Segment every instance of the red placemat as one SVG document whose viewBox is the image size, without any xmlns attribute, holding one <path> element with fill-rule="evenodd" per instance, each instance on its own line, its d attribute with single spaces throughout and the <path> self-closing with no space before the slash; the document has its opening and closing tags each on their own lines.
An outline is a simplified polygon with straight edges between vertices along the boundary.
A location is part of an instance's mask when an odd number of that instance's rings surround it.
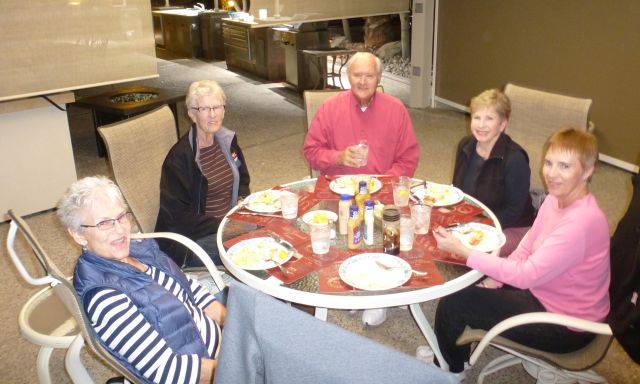
<svg viewBox="0 0 640 384">
<path fill-rule="evenodd" d="M 339 200 L 340 195 L 330 190 L 330 184 L 331 180 L 340 176 L 319 176 L 316 183 L 313 194 L 314 198 L 320 200 Z M 381 189 L 371 195 L 373 200 L 379 200 L 386 204 L 392 204 L 393 202 L 392 186 L 391 184 L 393 180 L 397 180 L 399 177 L 391 176 L 374 176 L 381 181 L 382 185 Z"/>
<path fill-rule="evenodd" d="M 290 220 L 280 217 L 266 216 L 262 216 L 258 214 L 250 214 L 252 215 L 241 214 L 237 211 L 228 216 L 229 219 L 237 220 L 263 226 L 271 224 L 275 226 L 287 226 L 290 224 Z M 318 202 L 309 191 L 298 191 L 299 198 L 298 207 L 298 217 L 300 217 L 318 203 Z M 239 212 L 255 213 L 243 207 Z M 273 188 L 275 190 L 283 188 L 278 186 Z M 280 215 L 280 211 L 273 214 L 276 215 Z"/>
<path fill-rule="evenodd" d="M 442 207 L 432 207 L 430 227 L 434 228 L 438 226 L 447 226 L 456 223 L 463 223 L 471 221 L 475 219 L 477 215 L 483 212 L 483 209 L 470 203 L 463 202 L 452 206 Z M 490 218 L 488 222 L 491 222 Z"/>
<path fill-rule="evenodd" d="M 436 260 L 449 263 L 463 265 L 467 264 L 463 261 L 454 257 L 451 253 L 438 249 L 436 241 L 431 232 L 427 234 L 415 236 L 414 243 L 418 243 L 420 246 L 422 251 L 432 260 Z"/>
<path fill-rule="evenodd" d="M 241 235 L 224 242 L 224 246 L 228 248 L 241 241 L 247 239 L 268 236 L 268 232 L 276 233 L 279 237 L 291 243 L 298 253 L 302 255 L 301 259 L 292 258 L 283 265 L 290 271 L 286 274 L 282 273 L 279 268 L 275 267 L 271 269 L 266 270 L 269 274 L 279 279 L 285 284 L 290 284 L 323 267 L 328 263 L 314 255 L 311 247 L 308 235 L 301 231 L 291 226 L 280 226 L 273 224 L 246 234 Z M 339 251 L 332 248 L 330 253 Z"/>
</svg>

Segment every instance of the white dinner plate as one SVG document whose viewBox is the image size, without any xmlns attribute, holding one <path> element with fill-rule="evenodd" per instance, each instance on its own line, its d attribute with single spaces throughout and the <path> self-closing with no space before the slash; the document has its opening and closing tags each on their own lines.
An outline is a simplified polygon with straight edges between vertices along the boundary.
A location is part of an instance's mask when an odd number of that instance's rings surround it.
<svg viewBox="0 0 640 384">
<path fill-rule="evenodd" d="M 353 256 L 343 262 L 339 268 L 339 275 L 342 280 L 349 285 L 362 290 L 373 291 L 387 290 L 401 286 L 409 280 L 412 274 L 411 266 L 404 260 L 395 256 L 382 253 L 365 253 Z M 394 266 L 392 268 L 387 269 L 376 263 L 377 258 L 381 260 L 385 266 Z"/>
<path fill-rule="evenodd" d="M 485 224 L 472 222 L 460 225 L 451 229 L 452 234 L 460 239 L 465 246 L 483 252 L 490 252 L 503 246 L 506 241 L 505 235 L 494 227 Z"/>
<path fill-rule="evenodd" d="M 277 266 L 270 258 L 272 257 L 281 263 L 285 263 L 292 257 L 292 253 L 272 238 L 268 237 L 261 237 L 257 238 L 253 238 L 241 241 L 235 244 L 227 250 L 227 256 L 234 264 L 243 269 L 248 270 L 261 270 L 273 268 Z"/>
<path fill-rule="evenodd" d="M 367 181 L 369 193 L 372 194 L 378 191 L 382 188 L 382 184 L 380 180 L 375 177 L 368 175 L 348 175 L 339 177 L 331 181 L 329 185 L 331 191 L 338 194 L 347 194 L 353 196 L 357 193 L 358 187 L 360 181 Z"/>
<path fill-rule="evenodd" d="M 331 221 L 336 222 L 338 218 L 337 214 L 331 211 L 325 210 L 317 210 L 313 211 L 310 211 L 304 214 L 302 218 L 303 222 L 308 225 L 319 224 L 324 224 L 328 223 L 328 220 L 333 220 Z"/>
<path fill-rule="evenodd" d="M 422 185 L 412 188 L 412 192 L 426 203 L 433 202 L 432 205 L 438 207 L 446 206 L 456 204 L 462 200 L 465 194 L 459 189 L 453 186 L 449 185 L 434 183 L 427 183 L 427 187 L 426 194 Z M 425 201 L 425 195 L 427 198 Z"/>
<path fill-rule="evenodd" d="M 275 213 L 281 211 L 280 195 L 280 191 L 276 190 L 265 190 L 258 192 L 254 193 L 245 198 L 243 204 L 248 210 L 260 213 Z"/>
</svg>

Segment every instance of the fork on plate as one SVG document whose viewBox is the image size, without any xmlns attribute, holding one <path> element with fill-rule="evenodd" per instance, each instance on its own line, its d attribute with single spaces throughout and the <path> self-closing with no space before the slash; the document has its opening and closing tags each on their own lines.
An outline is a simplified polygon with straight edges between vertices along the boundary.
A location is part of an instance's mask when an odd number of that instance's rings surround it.
<svg viewBox="0 0 640 384">
<path fill-rule="evenodd" d="M 282 263 L 275 258 L 270 254 L 269 254 L 263 259 L 266 261 L 272 261 L 280 270 L 284 275 L 289 274 L 290 271 L 285 267 L 284 267 Z"/>
<path fill-rule="evenodd" d="M 383 269 L 388 270 L 398 268 L 405 268 L 401 265 L 395 265 L 389 264 L 386 262 L 380 259 L 376 259 L 375 261 L 377 265 Z M 411 272 L 417 276 L 425 276 L 429 273 L 425 271 L 419 271 L 411 269 Z"/>
</svg>

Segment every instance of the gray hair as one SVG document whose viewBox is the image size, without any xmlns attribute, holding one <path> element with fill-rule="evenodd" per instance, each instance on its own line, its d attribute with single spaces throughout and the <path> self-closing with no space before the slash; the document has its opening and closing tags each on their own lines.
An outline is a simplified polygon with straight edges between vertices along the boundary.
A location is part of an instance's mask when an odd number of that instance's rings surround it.
<svg viewBox="0 0 640 384">
<path fill-rule="evenodd" d="M 210 95 L 221 99 L 223 104 L 226 104 L 226 96 L 224 92 L 217 82 L 212 80 L 200 80 L 192 83 L 189 87 L 186 98 L 186 104 L 187 108 L 197 107 L 198 97 Z"/>
<path fill-rule="evenodd" d="M 351 64 L 357 60 L 361 59 L 365 59 L 369 60 L 373 58 L 375 63 L 376 71 L 378 74 L 378 78 L 381 79 L 382 75 L 382 63 L 379 57 L 369 52 L 357 52 L 349 58 L 346 64 L 347 69 L 347 73 L 350 73 Z"/>
<path fill-rule="evenodd" d="M 57 214 L 61 222 L 66 228 L 76 232 L 81 232 L 84 217 L 83 213 L 86 208 L 91 208 L 95 201 L 95 196 L 101 196 L 106 197 L 112 202 L 122 204 L 126 208 L 127 206 L 123 196 L 118 186 L 111 180 L 104 176 L 94 176 L 81 179 L 71 184 L 58 204 L 57 210 Z"/>
</svg>

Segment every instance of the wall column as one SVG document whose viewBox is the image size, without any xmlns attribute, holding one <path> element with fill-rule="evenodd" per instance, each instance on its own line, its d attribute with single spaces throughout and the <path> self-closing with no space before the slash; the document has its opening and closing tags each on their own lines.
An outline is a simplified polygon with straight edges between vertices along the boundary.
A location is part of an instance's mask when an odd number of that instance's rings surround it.
<svg viewBox="0 0 640 384">
<path fill-rule="evenodd" d="M 431 105 L 432 101 L 433 88 L 435 84 L 433 76 L 435 16 L 436 0 L 414 0 L 413 5 L 411 43 L 411 66 L 410 89 L 409 106 L 413 108 L 425 108 Z"/>
</svg>

